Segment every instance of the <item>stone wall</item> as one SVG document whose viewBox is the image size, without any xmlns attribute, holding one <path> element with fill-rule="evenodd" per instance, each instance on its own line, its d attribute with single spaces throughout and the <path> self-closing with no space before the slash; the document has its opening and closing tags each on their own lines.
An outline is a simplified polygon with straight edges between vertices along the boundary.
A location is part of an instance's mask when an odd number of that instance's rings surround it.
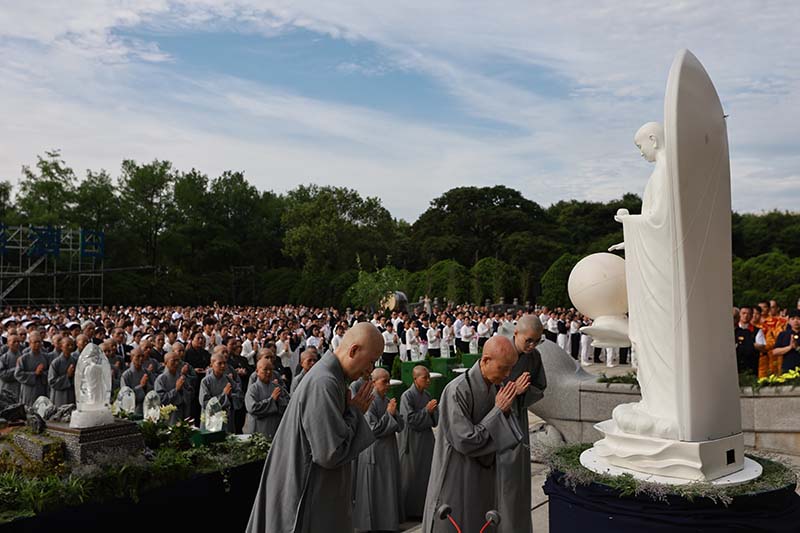
<svg viewBox="0 0 800 533">
<path fill-rule="evenodd" d="M 745 445 L 760 450 L 796 455 L 800 455 L 800 388 L 782 387 L 770 387 L 754 392 L 750 388 L 742 389 L 740 406 Z M 602 436 L 592 427 L 596 423 L 610 418 L 613 408 L 620 404 L 640 401 L 639 389 L 627 384 L 606 384 L 588 380 L 580 382 L 578 410 L 570 409 L 571 416 L 565 413 L 561 417 L 543 416 L 546 420 L 560 431 L 568 443 L 587 442 L 594 442 Z M 537 408 L 535 404 L 532 410 L 536 415 Z"/>
</svg>

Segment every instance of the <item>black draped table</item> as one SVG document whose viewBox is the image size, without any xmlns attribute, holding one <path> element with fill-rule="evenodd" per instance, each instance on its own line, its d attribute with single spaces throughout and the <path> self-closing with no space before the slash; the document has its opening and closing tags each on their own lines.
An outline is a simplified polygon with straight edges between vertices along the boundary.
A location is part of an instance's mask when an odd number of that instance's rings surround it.
<svg viewBox="0 0 800 533">
<path fill-rule="evenodd" d="M 587 485 L 566 486 L 564 473 L 553 470 L 548 476 L 544 485 L 544 491 L 549 497 L 549 529 L 551 533 L 569 533 L 585 531 L 594 533 L 607 532 L 621 533 L 708 532 L 720 533 L 736 531 L 782 533 L 800 533 L 800 496 L 796 493 L 794 484 L 763 492 L 735 496 L 728 505 L 708 498 L 696 498 L 691 501 L 676 495 L 666 495 L 661 499 L 654 499 L 646 494 L 634 495 L 622 495 L 619 489 L 594 482 Z"/>
</svg>

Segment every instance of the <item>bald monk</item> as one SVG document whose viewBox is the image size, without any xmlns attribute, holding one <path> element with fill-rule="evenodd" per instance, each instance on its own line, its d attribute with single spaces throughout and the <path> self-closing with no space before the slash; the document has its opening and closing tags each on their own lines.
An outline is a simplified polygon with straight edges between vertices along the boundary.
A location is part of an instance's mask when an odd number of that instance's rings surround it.
<svg viewBox="0 0 800 533">
<path fill-rule="evenodd" d="M 536 349 L 543 337 L 543 326 L 540 319 L 534 315 L 525 315 L 518 320 L 514 331 L 513 342 L 518 356 L 518 360 L 505 382 L 515 384 L 515 396 L 511 410 L 512 416 L 516 417 L 523 434 L 522 443 L 497 455 L 497 509 L 502 517 L 496 531 L 507 533 L 530 533 L 532 529 L 531 512 L 531 484 L 530 443 L 528 427 L 528 408 L 543 397 L 546 386 L 546 379 L 540 353 Z"/>
<path fill-rule="evenodd" d="M 308 373 L 290 401 L 267 457 L 260 484 L 246 531 L 251 533 L 328 532 L 353 532 L 351 496 L 351 461 L 376 439 L 364 415 L 372 401 L 373 384 L 369 378 L 375 362 L 383 352 L 383 337 L 375 326 L 364 321 L 348 330 L 333 355 L 321 359 Z M 345 384 L 360 377 L 368 380 L 352 397 Z"/>
<path fill-rule="evenodd" d="M 291 394 L 295 394 L 294 393 L 302 380 L 318 360 L 318 352 L 314 349 L 308 349 L 302 352 L 300 362 L 301 372 L 292 380 L 291 387 Z"/>
<path fill-rule="evenodd" d="M 486 342 L 481 358 L 472 368 L 449 383 L 444 389 L 439 406 L 439 430 L 435 444 L 422 525 L 424 533 L 443 533 L 452 531 L 448 520 L 441 521 L 436 515 L 436 510 L 442 503 L 452 507 L 452 515 L 463 531 L 479 531 L 483 526 L 485 513 L 495 507 L 496 475 L 496 455 L 519 444 L 523 436 L 516 417 L 510 412 L 516 395 L 517 383 L 509 382 L 498 389 L 510 374 L 518 359 L 517 351 L 510 340 L 502 336 L 494 336 Z"/>
<path fill-rule="evenodd" d="M 247 434 L 260 433 L 272 439 L 278 428 L 289 401 L 289 394 L 275 376 L 272 360 L 267 358 L 263 358 L 258 361 L 256 368 L 257 380 L 249 385 L 245 397 L 245 404 L 247 412 L 243 430 Z M 293 380 L 292 387 L 297 379 Z"/>
<path fill-rule="evenodd" d="M 439 417 L 438 402 L 430 396 L 427 391 L 431 382 L 429 370 L 425 366 L 419 365 L 413 368 L 413 385 L 401 395 L 400 412 L 406 425 L 399 437 L 399 454 L 401 477 L 401 498 L 404 503 L 406 517 L 420 518 L 423 514 L 426 492 L 430 475 L 435 440 L 432 428 L 438 424 Z"/>
<path fill-rule="evenodd" d="M 376 441 L 360 454 L 357 465 L 357 485 L 354 510 L 354 525 L 358 530 L 375 531 L 397 531 L 404 515 L 400 491 L 400 470 L 396 435 L 404 428 L 404 422 L 399 412 L 396 399 L 389 399 L 386 395 L 390 385 L 390 374 L 385 368 L 376 368 L 372 373 L 372 381 L 374 385 L 373 400 L 365 415 L 367 421 L 373 431 Z"/>
</svg>

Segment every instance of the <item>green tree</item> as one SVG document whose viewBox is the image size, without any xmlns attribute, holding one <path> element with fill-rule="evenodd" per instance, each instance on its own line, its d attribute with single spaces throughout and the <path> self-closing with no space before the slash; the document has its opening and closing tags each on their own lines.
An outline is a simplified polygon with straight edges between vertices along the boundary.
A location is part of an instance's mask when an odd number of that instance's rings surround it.
<svg viewBox="0 0 800 533">
<path fill-rule="evenodd" d="M 11 183 L 7 181 L 0 181 L 0 222 L 11 224 L 16 221 L 16 211 L 11 199 L 12 187 Z"/>
<path fill-rule="evenodd" d="M 140 262 L 145 262 L 155 265 L 159 265 L 160 239 L 171 222 L 174 211 L 173 196 L 173 186 L 175 178 L 171 162 L 155 160 L 147 164 L 138 164 L 132 160 L 125 160 L 122 164 L 122 172 L 119 180 L 120 202 L 122 210 L 122 218 L 131 240 L 137 247 Z"/>
<path fill-rule="evenodd" d="M 62 226 L 72 223 L 75 205 L 74 201 L 76 178 L 72 169 L 63 161 L 59 150 L 53 150 L 45 153 L 45 157 L 37 156 L 37 162 L 34 170 L 27 165 L 22 168 L 23 178 L 20 183 L 16 201 L 21 219 L 27 224 Z"/>
<path fill-rule="evenodd" d="M 412 226 L 412 237 L 419 245 L 419 268 L 439 260 L 451 258 L 464 265 L 473 265 L 483 257 L 496 257 L 502 259 L 502 242 L 505 236 L 515 232 L 533 229 L 545 233 L 551 226 L 544 210 L 536 203 L 522 196 L 519 191 L 500 185 L 491 187 L 460 187 L 452 189 L 432 201 L 430 206 Z"/>
<path fill-rule="evenodd" d="M 365 268 L 373 268 L 377 257 L 386 257 L 394 231 L 394 221 L 378 198 L 362 198 L 356 190 L 339 187 L 309 185 L 296 188 L 288 193 L 282 219 L 285 230 L 283 252 L 306 270 L 344 270 L 355 266 L 356 256 L 360 256 Z"/>
<path fill-rule="evenodd" d="M 517 269 L 507 263 L 491 257 L 487 257 L 477 262 L 470 270 L 472 281 L 472 301 L 476 303 L 483 303 L 487 298 L 495 302 L 499 302 L 501 298 L 506 298 L 510 302 L 512 298 L 520 296 L 520 275 Z"/>
<path fill-rule="evenodd" d="M 88 169 L 86 178 L 79 184 L 75 192 L 75 200 L 76 206 L 74 216 L 74 222 L 84 228 L 104 230 L 118 222 L 120 215 L 119 203 L 113 181 L 106 171 L 102 170 L 96 173 Z"/>
<path fill-rule="evenodd" d="M 402 271 L 391 265 L 387 265 L 373 272 L 358 270 L 358 280 L 348 288 L 345 297 L 345 301 L 357 307 L 366 308 L 378 308 L 383 298 L 394 292 L 403 290 L 408 272 Z"/>
<path fill-rule="evenodd" d="M 540 305 L 545 305 L 549 307 L 571 307 L 572 305 L 567 289 L 567 284 L 570 272 L 580 259 L 580 257 L 576 255 L 565 253 L 554 262 L 546 272 L 542 275 L 541 282 L 541 287 L 542 291 L 541 296 L 537 301 Z"/>
</svg>

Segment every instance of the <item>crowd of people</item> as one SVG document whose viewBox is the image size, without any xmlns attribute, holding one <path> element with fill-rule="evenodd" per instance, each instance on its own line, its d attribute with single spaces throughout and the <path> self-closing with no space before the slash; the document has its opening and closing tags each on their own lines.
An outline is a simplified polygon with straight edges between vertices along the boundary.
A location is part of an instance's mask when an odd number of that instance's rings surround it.
<svg viewBox="0 0 800 533">
<path fill-rule="evenodd" d="M 762 378 L 787 372 L 800 366 L 800 300 L 798 300 L 796 309 L 781 308 L 775 300 L 759 302 L 757 305 L 737 307 L 733 309 L 734 332 L 736 345 L 737 365 L 740 373 L 749 373 L 758 378 Z"/>
<path fill-rule="evenodd" d="M 526 328 L 518 352 L 531 352 L 543 337 L 546 314 L 529 314 L 522 309 L 507 313 L 469 305 L 426 308 L 368 316 L 360 310 L 290 306 L 262 307 L 72 307 L 65 309 L 7 309 L 2 320 L 2 347 L 0 351 L 0 393 L 8 403 L 19 401 L 30 407 L 39 396 L 48 396 L 57 407 L 75 402 L 74 379 L 79 356 L 89 344 L 96 344 L 109 361 L 115 393 L 127 387 L 135 391 L 135 415 L 142 415 L 145 396 L 154 389 L 163 405 L 174 405 L 169 424 L 187 420 L 203 427 L 203 407 L 214 397 L 225 410 L 228 433 L 260 433 L 277 440 L 279 430 L 291 433 L 293 427 L 307 436 L 313 426 L 323 426 L 329 421 L 305 419 L 325 411 L 329 398 L 318 399 L 321 404 L 291 398 L 314 394 L 303 386 L 315 366 L 331 366 L 353 341 L 346 340 L 365 325 L 380 337 L 380 351 L 363 372 L 348 377 L 350 401 L 361 408 L 371 444 L 352 456 L 352 508 L 355 527 L 367 530 L 393 530 L 406 517 L 423 517 L 429 476 L 436 469 L 434 427 L 440 424 L 440 404 L 426 392 L 432 378 L 424 365 L 414 367 L 413 384 L 400 398 L 388 399 L 390 370 L 397 359 L 411 361 L 482 350 L 491 359 L 491 337 L 514 336 L 523 323 L 536 323 Z M 519 406 L 513 407 L 516 393 L 503 395 L 503 412 L 526 418 L 518 425 L 527 427 L 527 405 L 541 397 L 546 384 L 540 357 L 534 366 L 518 370 L 514 380 L 527 375 Z M 530 467 L 527 448 L 519 449 L 506 460 L 510 468 Z M 492 378 L 499 386 L 511 372 L 512 365 L 507 365 Z M 310 408 L 307 416 L 292 413 L 293 406 Z M 529 498 L 529 482 L 526 478 L 520 499 Z M 486 399 L 489 410 L 496 392 L 493 387 Z M 394 497 L 385 498 L 386 487 L 394 487 Z M 310 383 L 316 392 L 323 385 Z M 483 445 L 490 447 L 488 434 Z M 516 507 L 509 502 L 507 513 Z M 340 414 L 346 406 L 336 406 Z"/>
</svg>

